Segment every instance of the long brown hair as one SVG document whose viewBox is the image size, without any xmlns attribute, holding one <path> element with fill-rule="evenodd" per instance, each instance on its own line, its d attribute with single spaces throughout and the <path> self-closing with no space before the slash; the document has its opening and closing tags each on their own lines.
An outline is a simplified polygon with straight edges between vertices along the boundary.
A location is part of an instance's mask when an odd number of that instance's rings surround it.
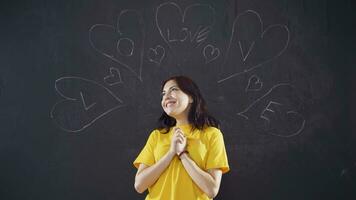
<svg viewBox="0 0 356 200">
<path fill-rule="evenodd" d="M 211 116 L 208 112 L 205 100 L 204 100 L 198 87 L 191 79 L 185 76 L 174 76 L 164 81 L 163 81 L 161 89 L 162 91 L 164 86 L 168 81 L 173 80 L 177 83 L 178 86 L 183 92 L 192 97 L 193 101 L 188 115 L 188 120 L 191 125 L 192 123 L 192 128 L 202 130 L 205 128 L 203 127 L 212 126 L 220 129 L 220 124 L 218 120 Z M 164 134 L 165 133 L 169 132 L 170 128 L 176 125 L 176 120 L 168 115 L 164 111 L 158 120 L 158 130 L 164 130 Z"/>
</svg>

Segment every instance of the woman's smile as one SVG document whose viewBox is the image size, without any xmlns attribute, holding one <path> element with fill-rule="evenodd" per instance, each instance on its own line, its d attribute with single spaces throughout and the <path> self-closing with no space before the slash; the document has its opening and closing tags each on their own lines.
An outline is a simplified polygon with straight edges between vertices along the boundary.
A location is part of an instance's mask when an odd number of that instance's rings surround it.
<svg viewBox="0 0 356 200">
<path fill-rule="evenodd" d="M 177 101 L 173 99 L 168 99 L 170 100 L 166 100 L 165 105 L 165 107 L 171 107 L 175 105 Z"/>
</svg>

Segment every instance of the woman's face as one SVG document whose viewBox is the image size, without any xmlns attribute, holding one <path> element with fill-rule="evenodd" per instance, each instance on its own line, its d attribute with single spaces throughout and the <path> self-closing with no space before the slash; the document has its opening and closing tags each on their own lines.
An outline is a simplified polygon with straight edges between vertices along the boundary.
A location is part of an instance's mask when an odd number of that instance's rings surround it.
<svg viewBox="0 0 356 200">
<path fill-rule="evenodd" d="M 193 102 L 191 97 L 182 91 L 178 86 L 175 80 L 170 80 L 168 81 L 167 81 L 163 88 L 161 105 L 166 114 L 176 119 L 179 118 L 184 117 L 188 117 L 189 110 L 190 108 L 190 104 Z"/>
</svg>

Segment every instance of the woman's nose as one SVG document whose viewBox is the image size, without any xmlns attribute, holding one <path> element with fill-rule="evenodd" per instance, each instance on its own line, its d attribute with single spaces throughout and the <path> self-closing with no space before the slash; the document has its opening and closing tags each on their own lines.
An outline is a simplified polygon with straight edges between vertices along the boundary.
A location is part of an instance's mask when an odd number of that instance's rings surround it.
<svg viewBox="0 0 356 200">
<path fill-rule="evenodd" d="M 165 98 L 172 97 L 172 96 L 171 93 L 172 95 L 171 91 L 167 91 L 163 96 Z"/>
<path fill-rule="evenodd" d="M 161 98 L 164 100 L 165 100 L 171 97 L 170 94 L 166 94 Z"/>
</svg>

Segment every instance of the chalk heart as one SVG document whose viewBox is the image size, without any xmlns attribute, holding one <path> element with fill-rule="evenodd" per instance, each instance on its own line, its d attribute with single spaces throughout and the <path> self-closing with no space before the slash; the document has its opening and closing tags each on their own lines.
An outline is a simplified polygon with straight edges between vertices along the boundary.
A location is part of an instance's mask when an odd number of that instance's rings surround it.
<svg viewBox="0 0 356 200">
<path fill-rule="evenodd" d="M 298 108 L 300 108 L 302 104 L 302 99 L 294 86 L 288 83 L 281 83 L 273 86 L 263 95 L 254 101 L 248 106 L 243 110 L 237 113 L 238 116 L 250 121 L 253 128 L 261 128 L 267 133 L 275 136 L 284 137 L 291 137 L 297 135 L 301 133 L 305 126 L 305 119 L 303 115 L 298 112 Z"/>
<path fill-rule="evenodd" d="M 157 7 L 156 18 L 156 24 L 161 36 L 168 45 L 172 48 L 171 43 L 176 42 L 184 42 L 186 41 L 200 43 L 206 39 L 208 35 L 209 31 L 209 27 L 213 26 L 215 22 L 215 10 L 211 6 L 203 4 L 193 4 L 187 7 L 182 11 L 181 7 L 176 4 L 172 2 L 164 3 Z"/>
<path fill-rule="evenodd" d="M 260 78 L 254 75 L 250 77 L 248 83 L 248 84 L 246 88 L 247 91 L 256 91 L 261 89 L 263 85 L 263 84 L 260 79 Z"/>
<path fill-rule="evenodd" d="M 114 110 L 123 106 L 123 102 L 118 97 L 105 87 L 93 81 L 79 77 L 63 77 L 55 81 L 55 88 L 58 94 L 65 99 L 56 103 L 53 107 L 50 114 L 52 119 L 58 127 L 59 126 L 62 130 L 69 132 L 79 132 L 88 127 L 96 121 Z"/>
<path fill-rule="evenodd" d="M 162 61 L 165 55 L 165 50 L 162 46 L 158 45 L 154 48 L 150 48 L 148 52 L 148 57 L 149 61 L 153 62 L 157 64 L 161 64 Z"/>
<path fill-rule="evenodd" d="M 96 24 L 91 27 L 89 31 L 89 41 L 91 45 L 97 52 L 115 62 L 126 68 L 141 80 L 141 72 L 143 56 L 144 44 L 144 31 L 143 20 L 140 14 L 135 10 L 125 10 L 120 13 L 118 18 L 116 26 L 107 24 Z"/>
<path fill-rule="evenodd" d="M 236 57 L 239 57 L 244 67 L 235 73 L 237 74 L 247 72 L 259 67 L 266 63 L 271 61 L 280 56 L 287 48 L 289 42 L 290 34 L 288 27 L 284 25 L 280 24 L 269 25 L 264 30 L 263 26 L 263 22 L 259 14 L 252 10 L 248 10 L 238 15 L 234 21 L 229 45 L 227 55 L 228 55 L 227 59 L 231 59 L 231 64 L 236 64 Z M 240 54 L 236 56 L 236 53 Z"/>
<path fill-rule="evenodd" d="M 122 81 L 119 69 L 115 68 L 110 68 L 110 74 L 108 76 L 104 77 L 104 82 L 111 86 L 119 83 L 122 83 Z"/>
<path fill-rule="evenodd" d="M 206 46 L 205 46 L 203 50 L 203 54 L 205 59 L 205 63 L 208 63 L 216 59 L 217 59 L 217 58 L 220 54 L 220 50 L 212 45 L 208 45 Z"/>
</svg>

